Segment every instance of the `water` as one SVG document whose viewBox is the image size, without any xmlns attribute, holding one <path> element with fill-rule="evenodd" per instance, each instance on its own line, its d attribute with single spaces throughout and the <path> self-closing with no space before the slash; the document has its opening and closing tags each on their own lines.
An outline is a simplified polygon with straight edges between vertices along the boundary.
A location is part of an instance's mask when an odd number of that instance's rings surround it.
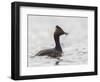
<svg viewBox="0 0 100 82">
<path fill-rule="evenodd" d="M 72 65 L 87 64 L 88 62 L 88 48 L 85 46 L 81 44 L 82 45 L 75 45 L 71 47 L 65 48 L 63 48 L 63 53 L 61 58 L 60 59 L 60 60 L 46 56 L 34 56 L 34 53 L 38 52 L 37 51 L 37 50 L 34 52 L 33 53 L 31 52 L 29 56 L 28 54 L 28 65 L 29 67 L 36 66 L 52 66 L 56 65 L 57 62 L 59 63 L 57 65 Z"/>
</svg>

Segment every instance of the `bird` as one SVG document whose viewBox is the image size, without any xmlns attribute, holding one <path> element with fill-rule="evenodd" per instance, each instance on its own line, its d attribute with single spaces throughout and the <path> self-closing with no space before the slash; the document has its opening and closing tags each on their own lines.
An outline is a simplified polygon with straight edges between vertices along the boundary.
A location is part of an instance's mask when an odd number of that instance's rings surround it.
<svg viewBox="0 0 100 82">
<path fill-rule="evenodd" d="M 60 40 L 60 36 L 66 34 L 64 35 L 68 35 L 68 33 L 64 32 L 62 28 L 60 26 L 56 25 L 56 28 L 53 36 L 54 36 L 55 43 L 55 47 L 50 49 L 45 49 L 38 52 L 35 56 L 48 56 L 53 58 L 57 58 L 59 61 L 59 59 L 62 55 L 63 51 L 61 47 Z"/>
</svg>

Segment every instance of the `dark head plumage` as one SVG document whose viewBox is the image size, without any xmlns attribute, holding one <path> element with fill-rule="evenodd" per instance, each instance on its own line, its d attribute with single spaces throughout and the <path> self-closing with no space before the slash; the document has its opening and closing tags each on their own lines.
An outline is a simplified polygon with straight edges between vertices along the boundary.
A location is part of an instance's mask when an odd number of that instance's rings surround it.
<svg viewBox="0 0 100 82">
<path fill-rule="evenodd" d="M 68 35 L 68 33 L 64 32 L 61 27 L 57 25 L 56 28 L 55 32 L 53 33 L 56 35 L 64 35 L 62 34 Z"/>
</svg>

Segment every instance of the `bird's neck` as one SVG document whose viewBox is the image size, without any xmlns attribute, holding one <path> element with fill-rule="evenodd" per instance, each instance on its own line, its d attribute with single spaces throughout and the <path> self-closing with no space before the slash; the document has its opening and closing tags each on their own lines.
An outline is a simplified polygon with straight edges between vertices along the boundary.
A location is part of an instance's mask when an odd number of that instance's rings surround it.
<svg viewBox="0 0 100 82">
<path fill-rule="evenodd" d="M 60 43 L 60 36 L 55 34 L 54 35 L 55 45 L 55 49 L 62 52 L 62 49 Z"/>
</svg>

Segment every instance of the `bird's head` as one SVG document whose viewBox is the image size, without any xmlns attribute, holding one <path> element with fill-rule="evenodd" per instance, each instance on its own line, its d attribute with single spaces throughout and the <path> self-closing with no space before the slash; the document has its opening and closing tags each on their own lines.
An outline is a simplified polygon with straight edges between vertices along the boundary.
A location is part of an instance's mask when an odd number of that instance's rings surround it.
<svg viewBox="0 0 100 82">
<path fill-rule="evenodd" d="M 53 34 L 58 35 L 59 35 L 59 36 L 64 34 L 67 35 L 69 34 L 65 32 L 64 32 L 61 27 L 57 25 L 56 28 L 55 33 Z"/>
</svg>

